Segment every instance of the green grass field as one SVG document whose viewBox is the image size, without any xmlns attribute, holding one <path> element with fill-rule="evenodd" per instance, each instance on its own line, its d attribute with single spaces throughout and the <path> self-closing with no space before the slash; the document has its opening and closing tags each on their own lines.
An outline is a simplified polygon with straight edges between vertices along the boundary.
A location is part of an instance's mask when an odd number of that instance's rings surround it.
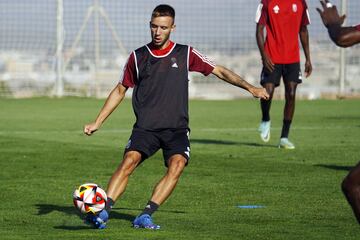
<svg viewBox="0 0 360 240">
<path fill-rule="evenodd" d="M 293 151 L 278 149 L 277 144 L 281 129 L 283 101 L 274 101 L 272 109 L 272 138 L 268 144 L 262 143 L 256 130 L 260 119 L 260 111 L 257 100 L 211 101 L 190 101 L 191 148 L 191 161 L 185 170 L 175 191 L 165 204 L 154 215 L 155 222 L 162 226 L 162 230 L 156 232 L 131 228 L 131 222 L 142 209 L 150 196 L 153 186 L 165 172 L 161 153 L 156 154 L 137 169 L 131 178 L 126 192 L 116 204 L 106 230 L 96 230 L 84 225 L 72 203 L 72 192 L 77 186 L 86 182 L 95 182 L 105 188 L 109 178 L 121 159 L 134 119 L 130 101 L 125 101 L 94 136 L 88 137 L 82 134 L 82 126 L 95 118 L 104 100 L 76 98 L 54 99 L 40 98 L 19 100 L 0 99 L 0 140 L 1 196 L 0 233 L 1 239 L 80 239 L 230 239 L 360 239 L 360 229 L 340 189 L 340 183 L 351 167 L 360 160 L 360 100 L 324 101 L 298 101 L 290 138 L 298 147 Z M 258 209 L 240 209 L 238 205 L 263 205 Z"/>
</svg>

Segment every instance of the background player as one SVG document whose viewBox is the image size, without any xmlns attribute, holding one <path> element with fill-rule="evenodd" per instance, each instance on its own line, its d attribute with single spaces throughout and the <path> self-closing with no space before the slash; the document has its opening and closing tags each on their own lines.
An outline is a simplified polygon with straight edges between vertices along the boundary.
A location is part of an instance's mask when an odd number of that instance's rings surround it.
<svg viewBox="0 0 360 240">
<path fill-rule="evenodd" d="M 341 47 L 348 47 L 360 43 L 360 24 L 356 26 L 342 26 L 343 22 L 344 24 L 345 15 L 340 16 L 335 5 L 332 5 L 329 1 L 325 0 L 320 2 L 322 6 L 323 10 L 317 8 L 317 12 L 318 11 L 325 26 L 328 30 L 329 36 L 333 42 L 337 45 Z M 344 179 L 342 183 L 342 188 L 343 192 L 352 208 L 355 216 L 359 224 L 360 222 L 360 161 L 349 173 Z"/>
<path fill-rule="evenodd" d="M 287 149 L 295 149 L 294 144 L 289 141 L 288 137 L 295 109 L 295 101 L 297 85 L 302 82 L 302 77 L 300 67 L 300 63 L 299 36 L 305 55 L 305 76 L 309 77 L 312 71 L 312 66 L 310 58 L 309 41 L 307 26 L 310 22 L 306 2 L 303 0 L 296 0 L 292 1 L 284 0 L 261 0 L 256 15 L 256 38 L 258 47 L 261 55 L 263 66 L 261 77 L 261 85 L 266 88 L 271 98 L 261 100 L 262 119 L 259 127 L 260 137 L 265 142 L 270 141 L 270 108 L 274 90 L 280 83 L 280 79 L 282 76 L 285 87 L 285 101 L 283 123 L 279 147 Z M 266 27 L 266 40 L 264 30 Z"/>
<path fill-rule="evenodd" d="M 159 5 L 153 10 L 150 23 L 152 42 L 130 53 L 122 78 L 116 87 L 112 90 L 99 114 L 94 122 L 84 126 L 84 133 L 90 135 L 95 132 L 122 101 L 128 88 L 134 88 L 133 92 L 132 101 L 136 119 L 131 136 L 125 150 L 123 160 L 110 179 L 107 190 L 108 200 L 106 208 L 97 216 L 90 217 L 86 220 L 103 229 L 108 218 L 108 212 L 114 203 L 124 193 L 129 177 L 138 165 L 147 158 L 154 154 L 157 150 L 162 149 L 165 165 L 168 169 L 166 173 L 154 188 L 152 195 L 144 210 L 132 223 L 135 228 L 141 228 L 160 229 L 159 225 L 154 224 L 151 216 L 157 209 L 170 195 L 174 189 L 184 168 L 188 164 L 190 157 L 190 151 L 188 118 L 188 71 L 196 71 L 206 75 L 212 74 L 229 83 L 247 90 L 254 96 L 267 99 L 268 95 L 265 89 L 252 86 L 239 76 L 222 66 L 214 64 L 192 47 L 175 43 L 169 40 L 170 35 L 175 29 L 175 11 L 170 5 Z"/>
</svg>

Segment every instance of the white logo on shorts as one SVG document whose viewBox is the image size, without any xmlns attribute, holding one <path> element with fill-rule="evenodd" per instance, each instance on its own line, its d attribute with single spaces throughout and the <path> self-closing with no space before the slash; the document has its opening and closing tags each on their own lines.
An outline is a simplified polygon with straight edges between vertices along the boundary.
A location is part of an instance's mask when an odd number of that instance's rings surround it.
<svg viewBox="0 0 360 240">
<path fill-rule="evenodd" d="M 187 147 L 187 151 L 183 152 L 189 157 L 190 157 L 190 147 Z"/>
<path fill-rule="evenodd" d="M 131 144 L 131 140 L 130 138 L 125 148 L 127 149 L 130 148 Z"/>
<path fill-rule="evenodd" d="M 302 80 L 302 74 L 300 70 L 299 73 L 299 78 L 297 79 Z"/>
</svg>

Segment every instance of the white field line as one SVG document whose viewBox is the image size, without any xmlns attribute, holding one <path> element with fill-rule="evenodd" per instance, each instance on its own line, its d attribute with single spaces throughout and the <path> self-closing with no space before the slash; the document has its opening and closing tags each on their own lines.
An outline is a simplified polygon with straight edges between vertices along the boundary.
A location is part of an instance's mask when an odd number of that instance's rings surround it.
<svg viewBox="0 0 360 240">
<path fill-rule="evenodd" d="M 60 130 L 62 131 L 54 130 L 20 130 L 16 131 L 6 130 L 0 130 L 0 135 L 19 134 L 45 134 L 43 133 L 50 134 L 83 134 L 82 130 Z M 240 132 L 257 131 L 257 128 L 192 128 L 191 132 Z M 318 130 L 334 130 L 349 129 L 353 129 L 354 127 L 335 126 L 313 127 L 307 126 L 302 127 L 292 127 L 291 130 L 303 130 L 307 131 Z M 132 129 L 103 129 L 98 131 L 100 133 L 106 133 L 104 134 L 113 133 L 130 133 Z M 271 128 L 274 130 L 281 130 L 280 126 L 275 128 Z"/>
</svg>

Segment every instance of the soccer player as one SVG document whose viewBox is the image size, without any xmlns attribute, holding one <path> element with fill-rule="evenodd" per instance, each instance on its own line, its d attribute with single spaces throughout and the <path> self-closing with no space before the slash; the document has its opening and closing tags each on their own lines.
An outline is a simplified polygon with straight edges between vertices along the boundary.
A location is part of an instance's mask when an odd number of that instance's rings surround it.
<svg viewBox="0 0 360 240">
<path fill-rule="evenodd" d="M 324 10 L 317 9 L 325 26 L 328 30 L 329 36 L 334 43 L 340 47 L 349 47 L 355 44 L 360 43 L 360 24 L 356 26 L 342 26 L 347 15 L 340 16 L 337 10 L 337 7 L 331 3 L 327 0 L 320 2 Z"/>
<path fill-rule="evenodd" d="M 133 88 L 132 102 L 136 120 L 121 163 L 113 174 L 109 182 L 107 190 L 108 199 L 105 210 L 101 211 L 97 216 L 91 216 L 86 220 L 92 223 L 98 228 L 104 228 L 108 217 L 108 213 L 115 202 L 124 192 L 130 176 L 138 165 L 160 149 L 163 151 L 164 163 L 167 168 L 167 172 L 157 184 L 154 189 L 151 197 L 142 213 L 137 216 L 133 222 L 133 227 L 140 228 L 159 229 L 160 225 L 154 224 L 151 216 L 166 199 L 170 196 L 190 158 L 190 150 L 188 117 L 188 71 L 200 72 L 206 76 L 211 73 L 225 81 L 248 91 L 255 97 L 267 99 L 269 96 L 265 89 L 254 87 L 235 73 L 220 65 L 216 65 L 206 57 L 190 46 L 178 44 L 170 40 L 170 35 L 175 29 L 175 11 L 170 5 L 159 5 L 153 10 L 150 22 L 151 42 L 137 49 L 131 53 L 125 66 L 121 80 L 111 92 L 95 121 L 84 126 L 84 133 L 90 135 L 100 128 L 104 121 L 122 101 L 128 88 Z"/>
<path fill-rule="evenodd" d="M 335 5 L 331 4 L 328 0 L 320 1 L 323 8 L 323 10 L 316 8 L 319 13 L 325 26 L 328 30 L 329 36 L 333 42 L 337 45 L 341 47 L 348 47 L 360 43 L 360 24 L 356 26 L 342 26 L 343 23 L 346 16 L 344 15 L 340 16 Z M 348 202 L 351 206 L 355 216 L 360 225 L 360 161 L 349 173 L 344 179 L 342 183 L 342 190 Z"/>
<path fill-rule="evenodd" d="M 267 143 L 270 139 L 270 128 L 271 124 L 270 117 L 270 110 L 272 98 L 275 88 L 279 86 L 281 77 L 282 77 L 285 88 L 285 101 L 283 123 L 280 140 L 279 147 L 287 149 L 294 149 L 295 147 L 293 143 L 289 141 L 288 136 L 295 109 L 295 100 L 297 85 L 302 82 L 302 76 L 300 68 L 299 36 L 305 55 L 305 76 L 309 77 L 312 71 L 312 66 L 310 58 L 309 41 L 309 36 L 307 26 L 310 22 L 307 7 L 305 0 L 295 0 L 291 1 L 285 0 L 261 0 L 256 13 L 256 39 L 262 60 L 263 66 L 261 74 L 261 85 L 266 88 L 270 96 L 270 99 L 261 99 L 261 104 L 262 118 L 259 129 L 261 139 Z M 266 39 L 264 30 L 266 28 Z"/>
</svg>

